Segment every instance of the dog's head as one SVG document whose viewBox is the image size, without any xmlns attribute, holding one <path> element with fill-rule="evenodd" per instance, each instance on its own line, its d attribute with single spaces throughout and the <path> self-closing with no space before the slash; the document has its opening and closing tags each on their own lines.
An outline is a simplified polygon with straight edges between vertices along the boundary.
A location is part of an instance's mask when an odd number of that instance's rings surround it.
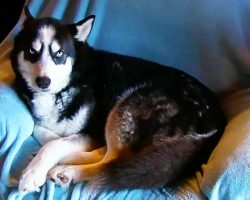
<svg viewBox="0 0 250 200">
<path fill-rule="evenodd" d="M 76 49 L 75 45 L 76 41 L 85 43 L 86 40 L 92 28 L 94 16 L 90 16 L 83 20 L 75 24 L 64 24 L 58 20 L 50 18 L 35 19 L 26 7 L 25 12 L 27 17 L 23 24 L 23 28 L 15 39 L 15 42 L 12 54 L 12 63 L 17 76 L 21 76 L 21 79 L 25 81 L 26 85 L 34 92 L 45 92 L 56 93 L 62 90 L 69 83 L 76 54 Z"/>
</svg>

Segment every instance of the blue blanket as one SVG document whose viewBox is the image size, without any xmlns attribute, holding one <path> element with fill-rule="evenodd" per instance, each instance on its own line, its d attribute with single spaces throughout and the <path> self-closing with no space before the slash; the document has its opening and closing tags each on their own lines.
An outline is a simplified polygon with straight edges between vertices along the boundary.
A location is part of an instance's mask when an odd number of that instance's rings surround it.
<svg viewBox="0 0 250 200">
<path fill-rule="evenodd" d="M 140 57 L 179 68 L 194 76 L 215 91 L 223 91 L 233 86 L 249 83 L 250 70 L 248 66 L 250 62 L 249 36 L 250 2 L 243 0 L 234 1 L 228 0 L 213 0 L 202 2 L 181 0 L 177 1 L 128 0 L 124 1 L 86 0 L 69 1 L 65 0 L 26 0 L 26 4 L 35 17 L 51 16 L 69 22 L 76 22 L 88 15 L 93 14 L 97 15 L 95 23 L 88 42 L 93 46 L 97 48 Z M 250 161 L 250 151 L 248 147 L 250 143 L 250 137 L 246 135 L 250 130 L 250 109 L 248 112 L 241 114 L 227 126 L 226 132 L 207 163 L 203 166 L 202 171 L 198 172 L 178 189 L 161 191 L 155 190 L 142 190 L 122 191 L 118 193 L 103 193 L 99 199 L 186 199 L 203 199 L 207 197 L 212 200 L 223 199 L 250 199 L 250 175 L 249 171 Z M 34 122 L 30 114 L 10 86 L 1 83 L 0 91 L 0 198 L 4 200 L 9 199 L 18 199 L 17 183 L 22 171 L 31 159 L 33 154 L 39 150 L 40 146 L 32 136 Z M 57 186 L 52 181 L 47 181 L 45 185 L 41 188 L 41 192 L 29 194 L 23 198 L 24 200 L 39 199 L 71 199 L 75 200 L 87 198 L 83 183 L 76 184 L 65 190 Z M 24 17 L 23 13 L 18 22 L 0 47 L 0 80 L 11 84 L 14 78 L 9 59 L 9 54 L 13 44 L 14 37 L 21 28 Z M 227 111 L 231 116 L 250 107 L 250 90 L 246 90 L 231 98 L 226 105 Z"/>
<path fill-rule="evenodd" d="M 18 180 L 23 170 L 32 158 L 32 155 L 38 151 L 40 147 L 39 143 L 32 137 L 32 135 L 34 124 L 32 117 L 24 104 L 20 100 L 10 86 L 0 84 L 0 159 L 0 169 L 1 173 L 0 186 L 0 197 L 5 200 L 7 199 L 14 200 L 19 199 L 19 194 L 17 188 Z M 79 183 L 71 186 L 67 189 L 63 189 L 55 185 L 55 183 L 51 181 L 47 181 L 41 189 L 41 192 L 30 193 L 23 198 L 24 200 L 41 199 L 53 200 L 57 199 L 64 200 L 62 199 L 83 200 L 90 196 L 84 189 L 84 183 Z M 164 199 L 167 197 L 173 197 L 173 195 L 170 191 L 148 190 L 133 190 L 131 191 L 123 191 L 116 193 L 115 192 L 103 193 L 99 198 L 100 200 L 107 199 L 132 199 Z"/>
<path fill-rule="evenodd" d="M 0 152 L 0 162 L 2 167 L 1 172 L 1 176 L 0 193 L 4 199 L 18 199 L 18 192 L 16 186 L 18 178 L 20 174 L 27 164 L 32 157 L 31 157 L 40 147 L 38 143 L 31 135 L 33 131 L 33 126 L 34 124 L 31 116 L 26 108 L 18 98 L 12 89 L 6 86 L 1 85 L 0 90 L 0 105 L 1 109 L 0 114 L 1 127 L 0 136 L 1 145 Z M 57 188 L 53 182 L 47 181 L 46 185 L 42 189 L 41 193 L 36 193 L 26 196 L 25 199 L 71 199 L 80 199 L 81 191 L 82 193 L 83 184 L 79 184 L 72 186 L 66 191 L 60 188 Z"/>
</svg>

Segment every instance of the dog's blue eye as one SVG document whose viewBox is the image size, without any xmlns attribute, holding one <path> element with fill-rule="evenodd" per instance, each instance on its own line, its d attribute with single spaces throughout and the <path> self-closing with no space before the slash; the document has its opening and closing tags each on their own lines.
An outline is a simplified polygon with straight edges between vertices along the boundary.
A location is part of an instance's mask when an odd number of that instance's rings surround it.
<svg viewBox="0 0 250 200">
<path fill-rule="evenodd" d="M 34 55 L 36 53 L 35 49 L 31 48 L 30 47 L 29 52 L 30 54 Z"/>
<path fill-rule="evenodd" d="M 62 57 L 64 55 L 64 51 L 62 50 L 60 50 L 56 52 L 56 57 Z"/>
</svg>

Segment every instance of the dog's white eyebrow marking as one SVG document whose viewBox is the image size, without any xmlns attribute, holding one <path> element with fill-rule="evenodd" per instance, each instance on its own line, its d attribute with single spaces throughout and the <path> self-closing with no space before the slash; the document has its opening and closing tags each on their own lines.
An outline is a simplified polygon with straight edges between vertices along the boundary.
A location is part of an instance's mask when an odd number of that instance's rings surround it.
<svg viewBox="0 0 250 200">
<path fill-rule="evenodd" d="M 40 40 L 38 39 L 37 39 L 33 42 L 32 43 L 32 48 L 36 50 L 38 52 L 41 50 L 42 46 L 42 44 Z"/>
<path fill-rule="evenodd" d="M 39 31 L 39 36 L 42 42 L 45 46 L 49 46 L 52 42 L 54 39 L 55 34 L 56 32 L 54 28 L 52 26 L 48 25 L 45 25 L 41 27 Z"/>
<path fill-rule="evenodd" d="M 51 49 L 53 53 L 54 53 L 61 49 L 61 47 L 57 41 L 55 40 L 54 40 L 51 45 Z"/>
</svg>

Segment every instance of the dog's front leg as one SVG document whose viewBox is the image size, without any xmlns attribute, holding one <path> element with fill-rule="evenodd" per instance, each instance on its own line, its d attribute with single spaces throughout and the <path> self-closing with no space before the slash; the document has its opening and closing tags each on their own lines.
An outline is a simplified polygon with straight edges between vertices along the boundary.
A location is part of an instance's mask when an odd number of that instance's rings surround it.
<svg viewBox="0 0 250 200">
<path fill-rule="evenodd" d="M 73 135 L 68 137 L 58 139 L 47 142 L 40 150 L 37 154 L 25 169 L 23 174 L 20 179 L 19 186 L 19 192 L 21 196 L 25 195 L 27 193 L 40 190 L 39 187 L 45 183 L 48 171 L 53 167 L 62 159 L 76 152 L 83 151 L 88 151 L 92 150 L 91 144 L 91 140 L 89 138 L 78 135 Z"/>
<path fill-rule="evenodd" d="M 122 153 L 117 151 L 107 151 L 105 155 L 102 160 L 96 163 L 95 163 L 84 165 L 78 164 L 80 165 L 60 165 L 55 167 L 49 171 L 48 176 L 51 179 L 58 184 L 63 187 L 68 187 L 71 182 L 75 183 L 81 181 L 85 181 L 90 180 L 94 177 L 101 172 L 106 163 L 107 163 L 113 160 L 122 155 Z M 103 147 L 99 149 L 95 150 L 96 151 L 103 151 Z M 95 153 L 93 150 L 93 157 Z"/>
<path fill-rule="evenodd" d="M 107 150 L 106 147 L 102 147 L 97 149 L 96 149 L 90 152 L 77 152 L 62 160 L 58 163 L 59 165 L 63 164 L 64 165 L 84 165 L 96 163 L 102 160 L 105 155 Z"/>
<path fill-rule="evenodd" d="M 41 145 L 43 145 L 47 143 L 49 141 L 54 140 L 60 138 L 60 136 L 59 136 L 53 131 L 49 129 L 38 124 L 35 124 L 34 131 L 33 136 L 34 134 L 34 136 L 38 141 Z"/>
</svg>

